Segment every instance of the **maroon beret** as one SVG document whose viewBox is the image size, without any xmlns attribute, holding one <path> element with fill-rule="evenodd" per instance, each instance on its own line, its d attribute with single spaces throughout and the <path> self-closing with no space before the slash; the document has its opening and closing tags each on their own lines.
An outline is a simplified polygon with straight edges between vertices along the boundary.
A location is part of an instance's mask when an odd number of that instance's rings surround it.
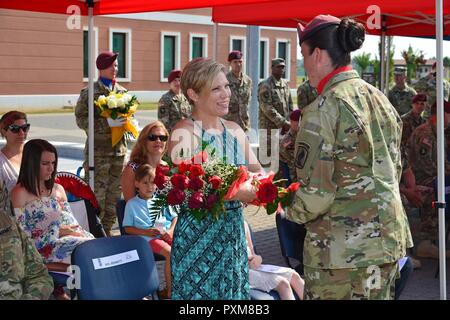
<svg viewBox="0 0 450 320">
<path fill-rule="evenodd" d="M 118 53 L 110 52 L 103 52 L 99 54 L 96 60 L 96 63 L 97 69 L 102 70 L 103 70 L 111 66 L 116 59 L 118 55 Z"/>
<path fill-rule="evenodd" d="M 450 113 L 450 102 L 444 100 L 444 112 L 446 113 Z M 437 113 L 437 107 L 436 102 L 432 105 L 431 109 L 431 113 L 432 115 L 436 115 Z"/>
<path fill-rule="evenodd" d="M 432 69 L 436 69 L 437 63 L 438 62 L 434 62 L 432 66 Z"/>
<path fill-rule="evenodd" d="M 181 70 L 177 69 L 175 69 L 171 71 L 168 76 L 168 82 L 170 83 L 177 78 L 181 78 Z"/>
<path fill-rule="evenodd" d="M 237 59 L 242 59 L 242 53 L 240 51 L 236 50 L 232 51 L 231 51 L 228 56 L 228 62 L 232 62 L 230 61 Z"/>
<path fill-rule="evenodd" d="M 419 101 L 422 102 L 420 101 L 426 102 L 427 100 L 427 96 L 424 94 L 416 94 L 412 99 L 412 103 L 419 102 Z"/>
<path fill-rule="evenodd" d="M 318 15 L 305 26 L 300 23 L 299 22 L 297 28 L 299 39 L 300 44 L 310 38 L 313 34 L 322 29 L 328 26 L 333 25 L 339 25 L 341 21 L 339 18 L 329 15 Z"/>
<path fill-rule="evenodd" d="M 300 117 L 302 113 L 300 109 L 295 109 L 297 110 L 292 111 L 290 115 L 290 120 L 295 121 L 299 121 Z"/>
</svg>

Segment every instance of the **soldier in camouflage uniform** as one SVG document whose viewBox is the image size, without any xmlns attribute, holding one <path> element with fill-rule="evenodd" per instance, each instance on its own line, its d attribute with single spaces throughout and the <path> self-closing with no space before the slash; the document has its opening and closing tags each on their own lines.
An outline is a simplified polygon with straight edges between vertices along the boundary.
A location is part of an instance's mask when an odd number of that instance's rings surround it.
<svg viewBox="0 0 450 320">
<path fill-rule="evenodd" d="M 301 113 L 301 109 L 295 109 L 290 115 L 290 129 L 285 135 L 281 137 L 280 142 L 280 171 L 282 171 L 282 178 L 288 180 L 285 185 L 289 186 L 292 182 L 296 182 L 297 180 L 296 170 L 294 162 L 295 156 L 294 158 L 295 141 L 298 130 Z"/>
<path fill-rule="evenodd" d="M 283 134 L 289 130 L 290 124 L 288 119 L 289 115 L 293 110 L 293 104 L 288 82 L 282 78 L 285 68 L 285 61 L 281 58 L 272 59 L 272 75 L 258 85 L 259 117 L 259 129 L 266 129 L 268 134 L 260 137 L 260 154 L 264 154 L 273 158 L 277 157 L 271 153 L 272 130 L 281 130 L 281 134 Z M 279 143 L 279 134 L 274 137 Z M 263 149 L 266 144 L 267 146 L 267 151 Z"/>
<path fill-rule="evenodd" d="M 228 59 L 231 69 L 226 76 L 229 82 L 231 94 L 228 114 L 224 116 L 224 119 L 236 122 L 246 133 L 249 129 L 249 104 L 251 100 L 252 81 L 251 78 L 242 72 L 242 63 L 243 65 L 242 54 L 240 51 L 231 51 L 229 54 Z"/>
<path fill-rule="evenodd" d="M 436 61 L 432 67 L 431 72 L 426 76 L 420 79 L 414 86 L 414 87 L 418 93 L 422 93 L 427 95 L 428 106 L 430 106 L 434 104 L 436 100 Z M 443 90 L 444 88 L 443 96 L 444 100 L 449 101 L 450 99 L 450 86 L 449 82 L 445 79 L 443 79 Z"/>
<path fill-rule="evenodd" d="M 411 137 L 408 144 L 408 161 L 414 173 L 417 185 L 426 186 L 433 190 L 435 181 L 437 174 L 437 159 L 436 110 L 436 103 L 431 107 L 431 115 L 427 122 L 416 128 Z M 420 216 L 420 233 L 419 238 L 420 242 L 416 253 L 418 257 L 439 259 L 438 248 L 434 243 L 437 239 L 438 235 L 438 219 L 437 212 L 431 207 L 434 200 L 434 191 L 423 193 L 423 204 Z M 448 127 L 450 120 L 450 103 L 445 103 L 444 110 L 444 126 Z M 450 175 L 450 164 L 447 160 L 445 163 L 445 174 Z"/>
<path fill-rule="evenodd" d="M 18 225 L 16 221 L 5 212 L 0 212 L 0 250 L 1 262 L 0 266 L 1 270 L 0 275 L 0 300 L 4 300 L 8 299 L 15 300 L 48 300 L 53 290 L 53 280 L 49 275 L 41 256 L 36 249 L 33 243 L 22 229 Z"/>
<path fill-rule="evenodd" d="M 309 80 L 307 80 L 304 82 L 298 87 L 297 92 L 297 102 L 298 108 L 302 110 L 308 105 L 314 101 L 317 97 L 317 90 L 310 85 Z"/>
<path fill-rule="evenodd" d="M 127 152 L 127 142 L 125 136 L 113 147 L 111 141 L 111 127 L 116 126 L 122 126 L 124 119 L 120 118 L 114 120 L 100 116 L 99 108 L 94 107 L 94 164 L 95 168 L 94 189 L 101 211 L 100 218 L 106 232 L 109 236 L 116 219 L 116 203 L 121 196 L 120 182 L 120 178 Z M 94 83 L 94 101 L 96 101 L 100 95 L 108 96 L 110 92 L 114 91 L 118 93 L 122 93 L 128 91 L 114 81 L 117 73 L 117 54 L 110 52 L 103 52 L 97 58 L 96 64 L 100 72 L 100 79 Z M 89 135 L 88 128 L 88 87 L 82 89 L 75 110 L 76 122 L 78 127 L 82 129 Z M 85 150 L 85 160 L 83 165 L 86 173 L 86 178 L 89 182 L 88 157 L 88 140 L 86 140 Z"/>
<path fill-rule="evenodd" d="M 407 113 L 402 116 L 403 127 L 402 134 L 402 147 L 406 147 L 408 141 L 412 134 L 415 129 L 426 121 L 422 116 L 423 111 L 427 108 L 427 96 L 423 94 L 418 94 L 413 97 L 412 102 L 412 109 Z"/>
<path fill-rule="evenodd" d="M 158 120 L 162 122 L 170 133 L 175 124 L 182 119 L 190 117 L 192 112 L 190 103 L 181 91 L 180 82 L 181 74 L 181 70 L 173 70 L 168 74 L 168 79 L 170 90 L 163 95 L 160 99 L 158 105 Z"/>
<path fill-rule="evenodd" d="M 364 26 L 350 19 L 341 19 L 331 16 L 319 15 L 305 27 L 299 24 L 298 31 L 305 67 L 312 85 L 317 88 L 319 96 L 303 113 L 299 131 L 297 135 L 295 151 L 297 174 L 301 187 L 296 193 L 292 206 L 288 209 L 287 216 L 292 221 L 305 224 L 307 232 L 304 245 L 305 289 L 306 299 L 393 299 L 395 280 L 399 275 L 398 261 L 406 255 L 406 248 L 412 246 L 412 240 L 406 215 L 401 202 L 398 185 L 401 173 L 400 147 L 402 124 L 398 114 L 385 96 L 377 89 L 361 79 L 356 71 L 352 70 L 350 52 L 359 48 L 364 40 Z M 345 43 L 336 43 L 342 38 Z"/>
<path fill-rule="evenodd" d="M 394 87 L 389 91 L 388 96 L 389 100 L 395 108 L 400 115 L 401 116 L 405 114 L 411 110 L 412 98 L 417 94 L 415 90 L 407 85 L 406 80 L 406 68 L 402 67 L 396 67 L 394 70 L 394 78 L 396 83 Z"/>
</svg>

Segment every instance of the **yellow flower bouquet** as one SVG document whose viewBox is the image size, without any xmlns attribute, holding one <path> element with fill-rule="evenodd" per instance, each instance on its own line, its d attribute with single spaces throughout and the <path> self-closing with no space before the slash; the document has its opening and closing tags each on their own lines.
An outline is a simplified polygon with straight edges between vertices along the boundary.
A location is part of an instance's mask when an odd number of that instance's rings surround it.
<svg viewBox="0 0 450 320">
<path fill-rule="evenodd" d="M 122 126 L 111 127 L 112 146 L 114 146 L 121 140 L 125 133 L 131 134 L 136 139 L 138 135 L 137 121 L 133 118 L 139 104 L 135 95 L 132 95 L 126 92 L 122 93 L 111 92 L 108 96 L 102 95 L 95 101 L 95 105 L 100 109 L 100 116 L 115 120 L 122 116 L 125 120 Z"/>
</svg>

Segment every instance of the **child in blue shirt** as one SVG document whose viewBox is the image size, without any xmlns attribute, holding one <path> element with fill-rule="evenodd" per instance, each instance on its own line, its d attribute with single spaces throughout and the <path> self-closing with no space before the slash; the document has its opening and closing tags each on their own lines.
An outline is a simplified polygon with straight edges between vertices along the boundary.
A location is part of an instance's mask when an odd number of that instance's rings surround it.
<svg viewBox="0 0 450 320">
<path fill-rule="evenodd" d="M 140 166 L 135 172 L 135 186 L 138 191 L 138 195 L 130 199 L 126 204 L 123 224 L 125 231 L 129 234 L 139 235 L 144 237 L 148 242 L 153 252 L 163 255 L 165 258 L 165 264 L 164 271 L 166 282 L 166 288 L 160 294 L 160 298 L 171 298 L 171 282 L 170 259 L 171 249 L 173 234 L 177 219 L 177 215 L 172 207 L 165 208 L 163 214 L 156 219 L 150 215 L 150 211 L 153 205 L 153 194 L 156 187 L 154 183 L 155 171 L 150 165 L 145 164 Z"/>
</svg>

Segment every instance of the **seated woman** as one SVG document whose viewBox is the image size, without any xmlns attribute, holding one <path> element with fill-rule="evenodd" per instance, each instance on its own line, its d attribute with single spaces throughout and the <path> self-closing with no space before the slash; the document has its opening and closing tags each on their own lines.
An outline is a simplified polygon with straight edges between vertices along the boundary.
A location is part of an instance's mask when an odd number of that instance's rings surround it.
<svg viewBox="0 0 450 320">
<path fill-rule="evenodd" d="M 27 142 L 24 147 L 23 154 L 17 185 L 11 190 L 11 200 L 18 223 L 33 241 L 50 271 L 66 271 L 67 266 L 71 261 L 71 253 L 77 245 L 94 238 L 94 236 L 81 228 L 72 213 L 64 189 L 61 185 L 54 183 L 57 167 L 57 152 L 54 146 L 45 140 L 34 139 Z"/>
<path fill-rule="evenodd" d="M 281 300 L 295 300 L 294 291 L 300 299 L 303 299 L 304 285 L 304 281 L 297 272 L 293 269 L 285 267 L 277 267 L 276 273 L 274 272 L 260 270 L 262 263 L 262 256 L 255 254 L 249 227 L 246 221 L 244 221 L 245 232 L 247 243 L 249 270 L 249 279 L 250 287 L 267 292 L 274 290 L 279 294 Z"/>
<path fill-rule="evenodd" d="M 148 164 L 155 168 L 159 165 L 168 165 L 162 159 L 167 150 L 167 141 L 169 137 L 169 133 L 163 123 L 159 121 L 155 121 L 150 123 L 142 129 L 136 142 L 131 152 L 130 160 L 125 167 L 122 173 L 121 180 L 121 186 L 125 202 L 137 195 L 135 185 L 135 170 L 141 165 Z"/>
</svg>

